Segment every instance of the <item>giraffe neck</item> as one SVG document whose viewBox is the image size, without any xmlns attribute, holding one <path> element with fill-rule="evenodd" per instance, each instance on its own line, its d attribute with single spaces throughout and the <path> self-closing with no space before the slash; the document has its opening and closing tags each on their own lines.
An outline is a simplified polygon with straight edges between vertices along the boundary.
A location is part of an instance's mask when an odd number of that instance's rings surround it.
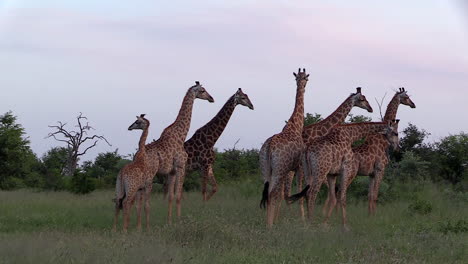
<svg viewBox="0 0 468 264">
<path fill-rule="evenodd" d="M 195 93 L 190 88 L 186 94 L 183 100 L 182 105 L 179 112 L 177 117 L 173 124 L 172 124 L 163 131 L 161 138 L 168 136 L 174 136 L 180 140 L 177 140 L 182 142 L 182 144 L 185 139 L 190 128 L 191 119 L 193 106 L 195 98 Z"/>
<path fill-rule="evenodd" d="M 326 118 L 323 120 L 315 124 L 316 126 L 325 127 L 327 131 L 328 131 L 335 126 L 344 123 L 345 120 L 349 113 L 353 107 L 352 98 L 352 96 L 349 96 L 335 111 Z M 313 125 L 308 125 L 311 126 Z"/>
<path fill-rule="evenodd" d="M 398 93 L 396 93 L 393 97 L 389 103 L 387 107 L 383 121 L 390 121 L 396 118 L 396 116 L 400 102 Z"/>
<path fill-rule="evenodd" d="M 209 148 L 213 147 L 223 132 L 233 113 L 236 106 L 235 97 L 234 95 L 228 99 L 228 100 L 216 115 L 216 116 L 211 119 L 208 123 L 196 131 L 192 138 L 194 138 L 198 134 L 205 137 L 205 141 L 204 146 Z"/>
<path fill-rule="evenodd" d="M 384 131 L 387 127 L 389 125 L 385 122 L 361 122 L 363 123 L 358 123 L 342 125 L 339 129 L 343 131 L 346 136 L 345 141 L 350 144 L 364 137 Z"/>
<path fill-rule="evenodd" d="M 146 157 L 146 153 L 145 144 L 148 134 L 149 126 L 149 122 L 148 124 L 144 130 L 143 131 L 139 141 L 139 148 L 135 156 L 134 160 L 139 160 L 145 157 Z"/>
<path fill-rule="evenodd" d="M 292 131 L 297 132 L 301 134 L 303 129 L 304 123 L 304 102 L 305 84 L 303 84 L 297 83 L 297 88 L 295 106 L 294 110 L 290 118 L 287 123 L 283 129 L 283 131 Z"/>
</svg>

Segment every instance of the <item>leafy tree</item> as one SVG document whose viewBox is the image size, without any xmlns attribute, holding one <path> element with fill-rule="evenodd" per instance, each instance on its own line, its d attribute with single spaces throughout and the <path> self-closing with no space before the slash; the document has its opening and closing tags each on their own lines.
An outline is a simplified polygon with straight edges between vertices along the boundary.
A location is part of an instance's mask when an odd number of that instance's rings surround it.
<svg viewBox="0 0 468 264">
<path fill-rule="evenodd" d="M 64 147 L 53 147 L 42 156 L 43 172 L 42 170 L 43 178 L 43 184 L 42 186 L 44 189 L 57 191 L 65 188 L 65 185 L 63 177 L 63 173 L 67 164 L 67 160 L 69 156 L 69 149 Z"/>
<path fill-rule="evenodd" d="M 444 138 L 436 144 L 441 171 L 442 177 L 447 180 L 453 184 L 457 184 L 463 180 L 464 175 L 467 175 L 466 171 L 468 166 L 468 134 L 463 132 L 457 135 L 451 135 Z"/>
<path fill-rule="evenodd" d="M 323 119 L 321 115 L 322 114 L 314 113 L 315 114 L 306 113 L 305 117 L 304 118 L 304 126 L 311 125 L 309 124 L 314 124 L 319 122 Z"/>
<path fill-rule="evenodd" d="M 392 186 L 399 182 L 406 182 L 410 180 L 415 181 L 421 181 L 430 178 L 428 177 L 430 170 L 430 162 L 423 160 L 415 153 L 411 151 L 408 151 L 403 154 L 401 161 L 397 162 L 393 160 L 390 162 L 385 171 L 384 181 Z M 414 188 L 418 188 L 415 184 Z"/>
<path fill-rule="evenodd" d="M 346 122 L 351 123 L 367 122 L 371 122 L 373 118 L 362 115 L 357 115 L 349 114 L 348 117 L 348 121 Z"/>
<path fill-rule="evenodd" d="M 34 181 L 27 181 L 30 179 L 37 178 L 37 174 L 32 174 L 33 169 L 38 165 L 38 160 L 30 148 L 30 143 L 26 136 L 24 129 L 21 125 L 17 123 L 17 118 L 11 111 L 0 116 L 0 189 L 12 189 L 26 186 L 25 182 L 33 185 Z"/>
<path fill-rule="evenodd" d="M 409 123 L 408 127 L 403 130 L 403 134 L 404 136 L 400 139 L 400 143 L 402 152 L 409 151 L 413 151 L 419 147 L 421 147 L 426 137 L 430 135 L 431 134 L 427 132 L 423 129 L 419 129 L 414 125 L 411 123 Z"/>
<path fill-rule="evenodd" d="M 54 147 L 49 150 L 43 155 L 42 160 L 44 167 L 49 170 L 57 170 L 61 173 L 65 168 L 69 154 L 69 149 L 64 147 Z"/>
<path fill-rule="evenodd" d="M 349 114 L 348 117 L 348 123 L 354 123 L 365 122 L 369 122 L 373 120 L 371 119 L 373 118 L 362 115 L 357 115 Z M 354 142 L 353 142 L 352 146 L 355 147 L 364 144 L 365 140 L 365 138 L 362 138 L 358 140 Z"/>
<path fill-rule="evenodd" d="M 102 153 L 98 154 L 94 162 L 85 162 L 82 167 L 85 172 L 91 177 L 97 179 L 99 183 L 103 185 L 110 186 L 114 185 L 118 173 L 122 167 L 126 164 L 131 161 L 123 158 L 122 156 L 118 154 L 117 148 L 115 151 Z"/>
</svg>

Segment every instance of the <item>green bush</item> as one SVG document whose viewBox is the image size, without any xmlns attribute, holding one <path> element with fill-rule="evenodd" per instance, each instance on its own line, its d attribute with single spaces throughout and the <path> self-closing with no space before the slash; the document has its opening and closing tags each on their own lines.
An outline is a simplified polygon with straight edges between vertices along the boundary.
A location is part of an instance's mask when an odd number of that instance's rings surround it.
<svg viewBox="0 0 468 264">
<path fill-rule="evenodd" d="M 95 190 L 96 188 L 96 179 L 90 177 L 85 173 L 78 169 L 73 176 L 71 180 L 71 187 L 70 191 L 77 194 L 86 194 L 91 192 Z"/>
<path fill-rule="evenodd" d="M 443 233 L 445 234 L 452 233 L 464 233 L 468 232 L 468 222 L 464 220 L 461 219 L 453 223 L 449 220 L 446 222 L 439 222 L 439 226 L 438 230 Z"/>
<path fill-rule="evenodd" d="M 13 190 L 25 187 L 23 180 L 15 177 L 8 177 L 3 181 L 1 185 L 1 189 L 8 190 Z"/>
<path fill-rule="evenodd" d="M 66 187 L 64 183 L 64 176 L 62 176 L 61 172 L 58 168 L 55 168 L 51 169 L 47 169 L 47 170 L 43 176 L 43 184 L 41 187 L 46 190 L 50 190 L 57 191 L 66 189 Z"/>
<path fill-rule="evenodd" d="M 409 204 L 408 209 L 410 213 L 411 214 L 415 214 L 426 215 L 431 213 L 433 208 L 431 203 L 427 201 L 419 199 L 415 199 L 412 203 Z"/>
</svg>

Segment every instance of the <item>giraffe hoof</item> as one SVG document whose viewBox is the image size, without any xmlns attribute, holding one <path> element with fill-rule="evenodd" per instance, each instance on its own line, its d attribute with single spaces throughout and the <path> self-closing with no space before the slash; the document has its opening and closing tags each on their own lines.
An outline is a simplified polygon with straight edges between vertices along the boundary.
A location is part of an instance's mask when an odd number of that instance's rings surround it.
<svg viewBox="0 0 468 264">
<path fill-rule="evenodd" d="M 322 225 L 322 229 L 325 231 L 329 231 L 330 230 L 330 226 L 328 222 L 323 222 Z"/>
<path fill-rule="evenodd" d="M 350 232 L 351 231 L 349 227 L 350 226 L 344 225 L 343 226 L 342 230 L 343 228 L 343 232 Z"/>
</svg>

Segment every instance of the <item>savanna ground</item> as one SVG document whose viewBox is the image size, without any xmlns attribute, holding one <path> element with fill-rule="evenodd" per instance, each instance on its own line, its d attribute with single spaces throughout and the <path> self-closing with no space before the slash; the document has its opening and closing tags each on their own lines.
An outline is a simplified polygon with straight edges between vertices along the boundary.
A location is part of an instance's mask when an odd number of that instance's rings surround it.
<svg viewBox="0 0 468 264">
<path fill-rule="evenodd" d="M 339 218 L 335 215 L 329 228 L 325 231 L 319 223 L 320 204 L 314 224 L 303 224 L 300 219 L 297 204 L 290 207 L 283 205 L 279 221 L 271 231 L 265 228 L 265 211 L 258 209 L 261 186 L 244 183 L 234 186 L 222 186 L 212 200 L 204 204 L 199 192 L 186 193 L 183 203 L 182 217 L 171 226 L 166 224 L 167 204 L 159 194 L 153 194 L 151 214 L 151 232 L 138 233 L 135 229 L 134 211 L 129 233 L 125 235 L 120 232 L 113 233 L 111 229 L 113 214 L 112 191 L 96 191 L 90 194 L 81 196 L 63 192 L 37 192 L 26 190 L 0 192 L 0 263 L 248 263 L 468 263 L 467 247 L 468 241 L 467 225 L 468 213 L 466 199 L 456 197 L 432 184 L 425 184 L 400 199 L 379 205 L 376 217 L 368 218 L 366 201 L 349 202 L 348 211 L 351 232 L 345 233 L 341 231 Z"/>
</svg>

